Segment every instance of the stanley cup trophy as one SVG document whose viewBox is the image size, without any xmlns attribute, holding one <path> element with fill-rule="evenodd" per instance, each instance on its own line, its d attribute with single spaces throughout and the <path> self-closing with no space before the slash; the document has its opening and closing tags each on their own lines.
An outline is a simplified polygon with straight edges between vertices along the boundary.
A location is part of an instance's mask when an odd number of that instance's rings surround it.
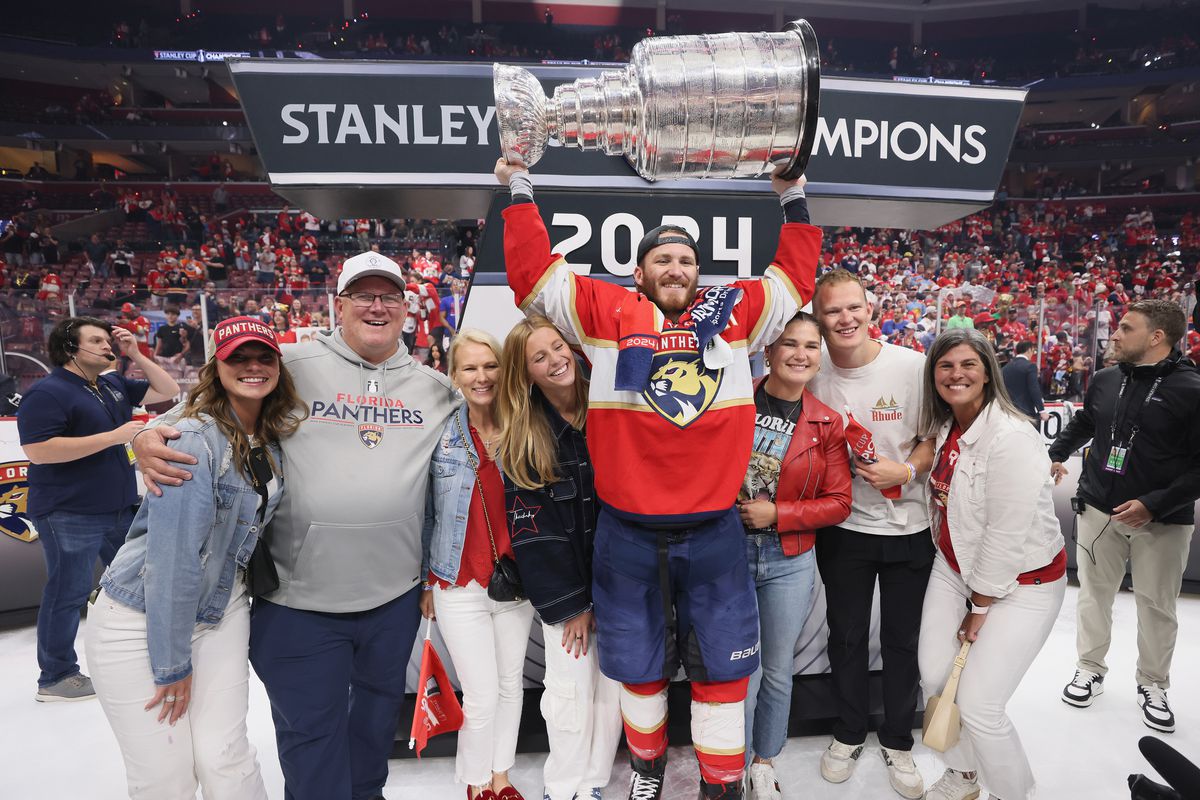
<svg viewBox="0 0 1200 800">
<path fill-rule="evenodd" d="M 813 28 L 806 20 L 797 20 L 778 33 L 734 33 L 644 39 L 634 47 L 628 66 L 558 86 L 547 99 L 538 80 L 524 68 L 494 64 L 494 87 L 501 146 L 507 161 L 532 166 L 541 158 L 551 138 L 562 145 L 623 156 L 645 180 L 714 177 L 754 177 L 785 165 L 784 178 L 793 179 L 804 171 L 814 143 L 818 113 L 819 85 L 819 53 Z"/>
</svg>

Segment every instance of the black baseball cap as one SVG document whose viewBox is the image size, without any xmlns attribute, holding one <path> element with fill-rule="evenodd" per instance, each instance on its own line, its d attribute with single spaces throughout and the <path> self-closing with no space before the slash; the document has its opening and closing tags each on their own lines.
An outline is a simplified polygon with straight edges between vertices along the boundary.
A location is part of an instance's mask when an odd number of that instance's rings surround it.
<svg viewBox="0 0 1200 800">
<path fill-rule="evenodd" d="M 662 225 L 651 230 L 639 242 L 636 254 L 636 262 L 640 265 L 647 253 L 658 246 L 669 244 L 683 244 L 688 246 L 692 249 L 697 262 L 700 260 L 698 248 L 694 239 L 686 230 L 678 226 Z"/>
</svg>

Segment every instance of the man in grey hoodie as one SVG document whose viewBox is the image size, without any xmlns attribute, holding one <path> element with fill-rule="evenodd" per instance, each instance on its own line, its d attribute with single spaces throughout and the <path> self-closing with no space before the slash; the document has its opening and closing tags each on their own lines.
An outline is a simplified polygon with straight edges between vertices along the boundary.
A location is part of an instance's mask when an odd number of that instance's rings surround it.
<svg viewBox="0 0 1200 800">
<path fill-rule="evenodd" d="M 309 412 L 308 420 L 283 445 L 287 490 L 265 537 L 279 576 L 279 589 L 256 598 L 252 612 L 250 658 L 270 697 L 288 800 L 364 800 L 380 796 L 404 694 L 406 667 L 418 627 L 422 525 L 429 463 L 441 430 L 455 403 L 451 384 L 443 375 L 416 363 L 399 341 L 405 313 L 403 276 L 397 263 L 378 253 L 366 252 L 345 261 L 338 282 L 337 311 L 340 328 L 315 336 L 312 342 L 284 347 L 284 361 Z M 134 447 L 149 487 L 155 484 L 178 485 L 189 473 L 166 462 L 184 463 L 189 459 L 166 446 L 174 430 L 158 424 L 157 435 L 140 435 Z"/>
</svg>

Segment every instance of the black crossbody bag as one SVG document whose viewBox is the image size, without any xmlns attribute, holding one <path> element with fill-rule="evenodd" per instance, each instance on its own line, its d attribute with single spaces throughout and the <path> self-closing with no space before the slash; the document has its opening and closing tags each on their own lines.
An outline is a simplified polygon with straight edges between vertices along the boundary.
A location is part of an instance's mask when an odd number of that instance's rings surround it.
<svg viewBox="0 0 1200 800">
<path fill-rule="evenodd" d="M 273 592 L 279 589 L 280 585 L 277 569 L 269 550 L 266 540 L 266 530 L 263 524 L 269 496 L 269 484 L 273 476 L 265 445 L 259 445 L 251 449 L 249 459 L 249 471 L 253 488 L 260 498 L 259 508 L 256 517 L 256 525 L 259 529 L 258 540 L 246 567 L 246 582 L 249 593 L 254 597 L 259 597 Z"/>
</svg>

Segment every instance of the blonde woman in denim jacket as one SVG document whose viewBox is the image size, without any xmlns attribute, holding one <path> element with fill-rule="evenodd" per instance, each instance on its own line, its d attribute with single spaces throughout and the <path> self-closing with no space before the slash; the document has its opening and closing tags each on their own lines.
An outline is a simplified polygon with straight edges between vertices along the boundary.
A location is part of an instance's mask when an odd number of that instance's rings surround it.
<svg viewBox="0 0 1200 800">
<path fill-rule="evenodd" d="M 513 557 L 505 515 L 504 483 L 494 457 L 500 429 L 495 415 L 502 348 L 493 336 L 481 331 L 466 328 L 457 334 L 449 349 L 450 378 L 466 400 L 446 424 L 431 461 L 422 544 L 422 573 L 427 583 L 420 602 L 423 616 L 436 619 L 463 691 L 464 725 L 459 731 L 455 767 L 456 780 L 466 785 L 467 800 L 524 800 L 509 780 L 508 773 L 514 762 L 523 702 L 523 666 L 534 610 L 528 600 L 494 601 L 487 594 L 493 567 L 493 541 L 497 555 Z"/>
<path fill-rule="evenodd" d="M 273 515 L 285 482 L 278 440 L 293 433 L 305 411 L 282 364 L 274 333 L 259 320 L 243 317 L 226 320 L 214 329 L 215 356 L 207 362 L 186 404 L 175 447 L 197 458 L 192 480 L 161 496 L 147 496 L 137 514 L 125 543 L 106 572 L 88 620 L 85 646 L 96 692 L 124 756 L 130 797 L 163 800 L 193 798 L 198 787 L 208 800 L 235 800 L 267 798 L 254 751 L 247 738 L 249 600 L 244 573 L 261 533 Z"/>
</svg>

